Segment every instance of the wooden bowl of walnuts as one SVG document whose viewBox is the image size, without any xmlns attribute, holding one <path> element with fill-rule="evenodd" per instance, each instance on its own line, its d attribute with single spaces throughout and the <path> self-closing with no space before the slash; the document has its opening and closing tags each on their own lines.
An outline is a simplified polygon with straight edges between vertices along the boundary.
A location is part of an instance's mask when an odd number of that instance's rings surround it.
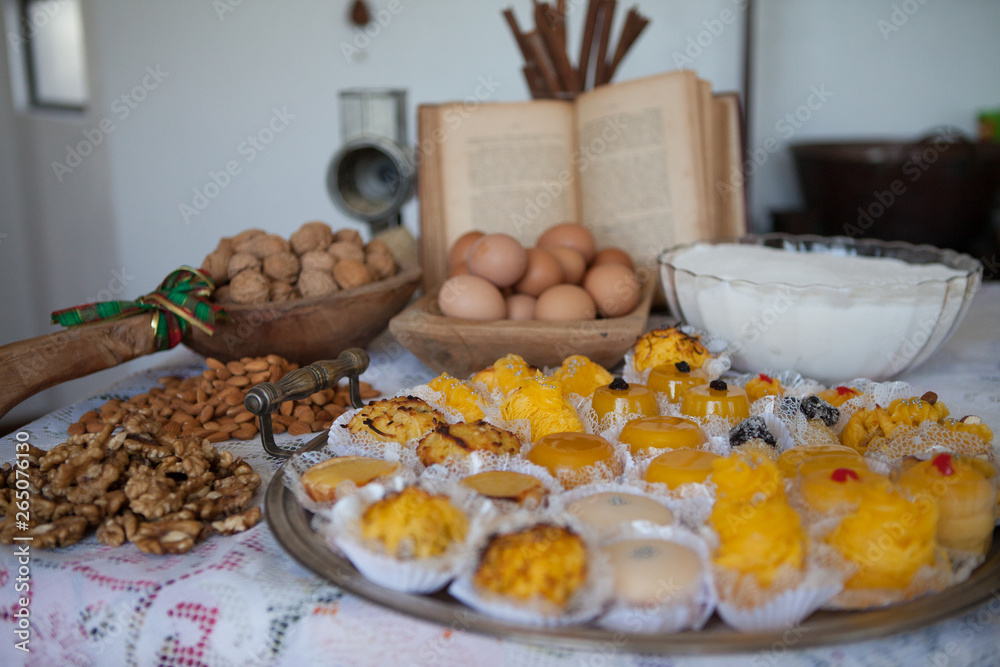
<svg viewBox="0 0 1000 667">
<path fill-rule="evenodd" d="M 348 347 L 365 347 L 386 328 L 390 319 L 403 309 L 423 277 L 419 266 L 399 262 L 385 243 L 377 239 L 365 244 L 357 231 L 349 228 L 335 231 L 324 222 L 307 222 L 287 239 L 255 228 L 221 240 L 217 248 L 206 257 L 201 267 L 218 285 L 212 299 L 225 306 L 230 318 L 219 322 L 212 336 L 195 329 L 183 342 L 197 353 L 226 361 L 272 354 L 303 364 L 334 357 Z"/>
</svg>

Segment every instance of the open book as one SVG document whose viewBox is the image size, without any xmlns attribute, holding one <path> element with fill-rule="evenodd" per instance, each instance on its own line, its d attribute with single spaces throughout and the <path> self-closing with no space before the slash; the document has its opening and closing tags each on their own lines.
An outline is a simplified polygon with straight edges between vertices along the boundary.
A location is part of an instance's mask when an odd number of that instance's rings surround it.
<svg viewBox="0 0 1000 667">
<path fill-rule="evenodd" d="M 689 71 L 674 72 L 605 86 L 581 94 L 573 101 L 544 100 L 518 103 L 422 105 L 419 109 L 419 186 L 425 286 L 434 288 L 446 278 L 448 248 L 461 235 L 471 230 L 508 233 L 529 246 L 548 226 L 567 221 L 578 221 L 592 230 L 598 245 L 623 247 L 640 264 L 653 265 L 659 252 L 675 244 L 704 239 L 742 235 L 746 228 L 739 104 L 736 94 L 712 95 L 711 86 Z"/>
</svg>

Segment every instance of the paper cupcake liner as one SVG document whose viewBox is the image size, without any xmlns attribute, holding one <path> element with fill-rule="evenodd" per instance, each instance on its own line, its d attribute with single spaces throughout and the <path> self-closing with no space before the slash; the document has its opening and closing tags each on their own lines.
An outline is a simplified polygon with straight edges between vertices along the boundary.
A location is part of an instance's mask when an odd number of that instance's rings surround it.
<svg viewBox="0 0 1000 667">
<path fill-rule="evenodd" d="M 327 544 L 339 548 L 365 577 L 376 584 L 395 591 L 410 593 L 430 593 L 441 589 L 452 579 L 469 552 L 469 539 L 478 523 L 490 515 L 491 507 L 460 487 L 450 486 L 439 488 L 431 484 L 424 487 L 431 493 L 444 493 L 450 497 L 452 503 L 464 511 L 469 521 L 469 529 L 465 541 L 454 543 L 442 556 L 420 559 L 402 559 L 379 551 L 377 545 L 362 537 L 359 524 L 361 516 L 369 506 L 389 493 L 402 490 L 407 484 L 400 478 L 384 484 L 371 483 L 357 493 L 337 503 L 330 513 L 330 523 L 322 534 Z"/>
<path fill-rule="evenodd" d="M 762 369 L 758 372 L 742 373 L 728 373 L 725 379 L 744 388 L 749 381 L 757 377 L 762 373 L 780 382 L 783 390 L 783 395 L 788 396 L 802 398 L 826 389 L 825 385 L 813 379 L 805 377 L 793 370 Z"/>
<path fill-rule="evenodd" d="M 673 519 L 670 525 L 677 525 L 679 521 L 678 513 L 680 506 L 679 501 L 651 492 L 646 488 L 623 482 L 610 482 L 589 484 L 560 493 L 551 497 L 548 506 L 548 512 L 553 515 L 569 515 L 584 524 L 595 533 L 602 544 L 618 540 L 621 535 L 632 535 L 636 526 L 644 525 L 652 527 L 658 525 L 642 520 L 623 522 L 615 526 L 601 527 L 586 523 L 567 509 L 573 503 L 598 493 L 614 493 L 644 497 L 659 503 L 671 511 Z"/>
<path fill-rule="evenodd" d="M 812 587 L 801 587 L 784 591 L 759 607 L 753 608 L 741 608 L 720 599 L 717 608 L 718 613 L 726 624 L 737 631 L 746 633 L 783 630 L 798 624 L 840 592 L 842 584 L 831 584 L 826 586 Z"/>
<path fill-rule="evenodd" d="M 671 600 L 668 593 L 662 603 L 652 608 L 634 606 L 613 597 L 608 609 L 596 622 L 599 626 L 612 631 L 646 633 L 673 633 L 688 629 L 698 630 L 706 623 L 716 608 L 718 597 L 713 581 L 709 547 L 702 538 L 682 528 L 674 526 L 655 526 L 648 524 L 634 523 L 607 544 L 634 539 L 662 540 L 679 544 L 692 550 L 697 554 L 702 565 L 702 576 L 694 593 L 682 600 Z"/>
<path fill-rule="evenodd" d="M 953 571 L 944 549 L 938 546 L 936 561 L 933 565 L 924 565 L 917 570 L 906 588 L 845 588 L 825 604 L 824 608 L 832 610 L 861 610 L 882 607 L 907 601 L 943 590 L 967 578 L 972 570 L 966 562 L 958 571 Z"/>
<path fill-rule="evenodd" d="M 470 553 L 478 555 L 468 559 L 448 589 L 449 594 L 473 609 L 506 621 L 530 626 L 551 627 L 586 623 L 601 613 L 611 595 L 613 583 L 607 558 L 600 552 L 594 534 L 570 517 L 539 513 L 518 512 L 480 523 L 472 540 Z M 571 597 L 564 608 L 560 609 L 546 602 L 513 600 L 491 592 L 479 590 L 472 581 L 478 564 L 478 557 L 493 535 L 516 531 L 539 523 L 547 523 L 571 529 L 585 541 L 588 554 L 588 567 L 586 581 Z"/>
</svg>

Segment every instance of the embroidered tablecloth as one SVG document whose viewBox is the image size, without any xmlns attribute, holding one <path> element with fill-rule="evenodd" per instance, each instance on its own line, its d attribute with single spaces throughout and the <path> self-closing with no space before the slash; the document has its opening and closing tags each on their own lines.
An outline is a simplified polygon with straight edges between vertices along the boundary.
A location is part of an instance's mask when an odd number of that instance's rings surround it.
<svg viewBox="0 0 1000 667">
<path fill-rule="evenodd" d="M 444 627 L 391 612 L 348 594 L 297 565 L 276 542 L 264 521 L 249 531 L 230 537 L 212 537 L 184 555 L 154 556 L 141 553 L 131 544 L 116 549 L 98 543 L 92 536 L 69 548 L 31 552 L 22 564 L 16 547 L 0 547 L 0 665 L 302 665 L 319 664 L 342 665 L 763 665 L 1000 665 L 1000 592 L 968 614 L 917 631 L 868 642 L 796 651 L 797 634 L 792 631 L 769 651 L 735 656 L 645 656 L 629 654 L 627 644 L 599 646 L 592 652 L 563 651 L 472 634 L 457 627 Z M 1000 435 L 1000 284 L 985 284 L 961 328 L 942 350 L 922 367 L 901 377 L 920 389 L 934 389 L 956 414 L 978 414 Z M 48 415 L 21 430 L 35 446 L 47 449 L 64 440 L 68 424 L 112 397 L 126 397 L 151 388 L 162 374 L 196 374 L 204 368 L 201 356 L 176 350 L 162 366 L 129 378 L 105 392 Z M 385 333 L 370 346 L 371 367 L 362 378 L 386 393 L 425 382 L 435 375 Z M 255 441 L 222 443 L 220 447 L 248 460 L 264 480 L 255 502 L 262 503 L 264 489 L 280 462 L 266 456 Z M 14 434 L 0 441 L 0 461 L 14 460 Z M 30 626 L 26 653 L 17 648 L 19 624 Z M 280 435 L 279 444 L 302 443 L 311 438 Z M 19 598 L 28 596 L 28 616 L 24 618 Z"/>
</svg>

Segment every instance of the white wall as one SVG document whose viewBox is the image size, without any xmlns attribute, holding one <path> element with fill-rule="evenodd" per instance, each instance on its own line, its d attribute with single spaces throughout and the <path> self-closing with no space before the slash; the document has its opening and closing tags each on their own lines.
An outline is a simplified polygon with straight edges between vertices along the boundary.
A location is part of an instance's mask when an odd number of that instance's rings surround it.
<svg viewBox="0 0 1000 667">
<path fill-rule="evenodd" d="M 9 70 L 0 59 L 0 234 L 0 344 L 48 332 L 48 313 L 116 289 L 115 271 L 129 276 L 116 296 L 132 298 L 152 289 L 169 271 L 183 263 L 198 263 L 220 237 L 255 225 L 286 234 L 308 219 L 320 218 L 337 225 L 353 224 L 334 208 L 325 191 L 324 172 L 339 142 L 337 91 L 352 86 L 397 86 L 409 89 L 411 113 L 418 103 L 448 101 L 473 96 L 482 76 L 500 83 L 490 100 L 526 100 L 519 55 L 499 12 L 512 3 L 523 26 L 529 17 L 530 1 L 401 0 L 400 10 L 351 62 L 341 51 L 358 33 L 347 23 L 348 0 L 217 0 L 88 0 L 83 6 L 93 106 L 82 118 L 17 112 L 10 94 Z M 876 135 L 914 136 L 937 124 L 951 123 L 971 132 L 976 108 L 1000 105 L 1000 1 L 974 0 L 759 0 L 754 104 L 749 141 L 751 150 L 773 135 L 782 145 L 751 181 L 754 227 L 765 228 L 770 209 L 798 206 L 799 200 L 785 138 L 774 124 L 806 101 L 811 86 L 825 85 L 834 95 L 791 136 L 791 141 Z M 701 35 L 704 49 L 689 51 L 690 65 L 719 89 L 740 89 L 742 70 L 742 12 L 740 0 L 640 0 L 640 10 L 653 21 L 617 74 L 619 81 L 675 68 L 677 59 L 709 26 L 719 35 Z M 54 409 L 127 373 L 166 358 L 162 354 L 53 389 L 19 411 L 19 415 Z M 178 208 L 232 159 L 242 170 L 200 215 L 185 223 Z M 82 164 L 58 182 L 50 166 L 104 121 L 114 129 Z M 238 151 L 241 142 L 267 125 L 275 107 L 296 116 L 252 163 Z M 899 29 L 883 37 L 877 21 L 892 19 L 893 5 L 920 7 Z M 575 51 L 586 2 L 571 0 L 571 52 Z M 129 95 L 157 65 L 167 76 L 157 83 L 149 77 L 125 118 L 123 95 Z M 715 23 L 723 11 L 732 11 L 738 20 L 728 24 Z M 387 7 L 390 0 L 368 0 L 374 12 Z M 413 203 L 405 211 L 410 226 L 417 222 Z M 227 3 L 234 9 L 219 16 L 216 8 Z"/>
<path fill-rule="evenodd" d="M 770 136 L 776 139 L 783 149 L 769 156 L 751 182 L 752 218 L 756 229 L 768 229 L 771 210 L 798 207 L 802 204 L 788 143 L 833 139 L 917 138 L 939 125 L 954 125 L 974 137 L 976 110 L 1000 107 L 1000 2 L 974 0 L 758 0 L 752 121 L 748 148 L 759 150 Z M 833 94 L 816 110 L 798 127 L 777 124 L 808 100 L 812 86 L 823 87 Z"/>
<path fill-rule="evenodd" d="M 322 0 L 218 0 L 92 0 L 83 4 L 93 106 L 82 118 L 18 113 L 11 108 L 7 67 L 0 67 L 0 150 L 16 143 L 15 158 L 0 159 L 3 233 L 0 260 L 15 255 L 20 263 L 0 261 L 0 285 L 18 285 L 17 303 L 1 293 L 0 344 L 47 333 L 50 310 L 81 303 L 117 285 L 114 271 L 128 277 L 115 297 L 132 298 L 151 290 L 168 272 L 184 262 L 198 264 L 220 237 L 255 225 L 287 235 L 305 221 L 320 218 L 339 226 L 353 224 L 334 208 L 323 185 L 326 166 L 339 144 L 338 90 L 356 86 L 395 86 L 408 88 L 412 119 L 418 103 L 449 101 L 473 96 L 483 77 L 499 84 L 490 100 L 522 100 L 528 96 L 520 71 L 520 56 L 499 12 L 512 3 L 524 27 L 531 7 L 529 0 L 458 2 L 439 0 L 400 0 L 400 10 L 353 60 L 346 59 L 341 45 L 351 45 L 358 32 L 346 21 L 350 2 Z M 674 68 L 674 55 L 726 9 L 741 14 L 735 1 L 646 0 L 640 9 L 653 20 L 615 77 L 622 80 Z M 741 80 L 742 27 L 738 21 L 713 24 L 718 33 L 691 64 L 720 89 L 736 90 Z M 165 359 L 162 353 L 47 392 L 29 406 L 34 411 L 55 409 L 128 373 Z M 233 159 L 242 169 L 201 214 L 186 223 L 178 208 Z M 239 150 L 240 143 L 266 126 L 276 107 L 296 116 L 251 163 Z M 50 163 L 65 160 L 67 150 L 103 124 L 111 133 L 100 132 L 101 144 L 59 183 Z M 571 1 L 571 52 L 575 51 L 587 2 Z M 17 183 L 23 184 L 23 212 L 6 205 Z M 27 286 L 20 278 L 30 265 L 40 282 Z M 373 12 L 389 7 L 389 0 L 368 0 Z M 415 230 L 416 209 L 412 202 L 404 213 Z M 156 82 L 146 68 L 167 73 Z M 24 313 L 23 295 L 35 305 Z M 228 5 L 234 10 L 220 15 L 216 7 Z"/>
</svg>

